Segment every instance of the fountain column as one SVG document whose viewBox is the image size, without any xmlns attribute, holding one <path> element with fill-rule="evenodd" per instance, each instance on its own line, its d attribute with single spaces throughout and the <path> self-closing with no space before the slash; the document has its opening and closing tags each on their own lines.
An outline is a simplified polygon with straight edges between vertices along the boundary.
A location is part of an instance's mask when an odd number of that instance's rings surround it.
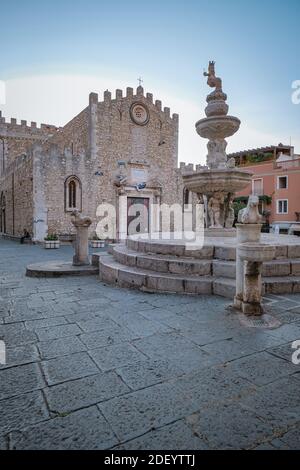
<svg viewBox="0 0 300 470">
<path fill-rule="evenodd" d="M 195 172 L 190 165 L 182 169 L 182 176 L 186 188 L 197 194 L 199 199 L 205 201 L 205 220 L 206 228 L 205 237 L 236 237 L 236 231 L 233 227 L 234 221 L 234 213 L 233 206 L 234 194 L 244 189 L 251 181 L 251 174 L 236 168 L 234 159 L 228 160 L 226 152 L 227 144 L 226 138 L 234 135 L 239 129 L 241 122 L 237 117 L 228 115 L 229 107 L 226 102 L 227 96 L 222 89 L 222 80 L 215 74 L 215 62 L 210 62 L 208 69 L 204 74 L 207 78 L 207 84 L 215 90 L 207 96 L 207 105 L 205 109 L 206 117 L 196 123 L 197 133 L 203 138 L 208 139 L 207 150 L 206 166 L 197 165 Z"/>
</svg>

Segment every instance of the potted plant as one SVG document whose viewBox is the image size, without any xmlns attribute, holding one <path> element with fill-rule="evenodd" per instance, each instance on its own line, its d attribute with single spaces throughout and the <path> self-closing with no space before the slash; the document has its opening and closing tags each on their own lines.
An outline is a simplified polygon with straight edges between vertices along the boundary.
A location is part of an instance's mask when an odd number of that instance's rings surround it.
<svg viewBox="0 0 300 470">
<path fill-rule="evenodd" d="M 96 233 L 93 236 L 92 240 L 91 241 L 91 247 L 94 248 L 104 248 L 105 244 L 105 242 L 104 241 L 99 239 Z"/>
<path fill-rule="evenodd" d="M 56 249 L 60 248 L 60 242 L 57 235 L 55 234 L 48 234 L 44 239 L 44 248 L 47 249 Z"/>
</svg>

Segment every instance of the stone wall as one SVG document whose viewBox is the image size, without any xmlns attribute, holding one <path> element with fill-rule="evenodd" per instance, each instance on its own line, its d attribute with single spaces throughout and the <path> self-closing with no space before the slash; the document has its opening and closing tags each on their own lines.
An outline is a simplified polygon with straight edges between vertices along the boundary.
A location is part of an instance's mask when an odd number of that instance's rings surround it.
<svg viewBox="0 0 300 470">
<path fill-rule="evenodd" d="M 21 236 L 25 228 L 32 234 L 33 226 L 33 196 L 32 159 L 31 155 L 17 157 L 11 164 L 7 170 L 5 177 L 0 178 L 0 195 L 4 193 L 6 204 L 6 233 L 17 236 Z"/>
<path fill-rule="evenodd" d="M 57 128 L 54 126 L 43 124 L 39 127 L 33 121 L 29 126 L 25 120 L 18 123 L 16 119 L 11 119 L 8 123 L 0 111 L 0 198 L 3 193 L 6 203 L 6 233 L 17 236 L 22 235 L 24 228 L 33 233 L 34 224 L 33 217 L 33 174 L 32 145 L 37 142 L 42 142 L 53 135 L 57 132 Z"/>
</svg>

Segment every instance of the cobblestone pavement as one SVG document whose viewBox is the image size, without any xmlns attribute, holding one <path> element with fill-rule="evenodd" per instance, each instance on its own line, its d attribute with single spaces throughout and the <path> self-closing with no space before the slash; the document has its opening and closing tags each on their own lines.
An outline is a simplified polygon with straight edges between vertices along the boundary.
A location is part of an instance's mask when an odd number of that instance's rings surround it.
<svg viewBox="0 0 300 470">
<path fill-rule="evenodd" d="M 0 449 L 181 449 L 294 449 L 300 447 L 300 367 L 292 364 L 292 342 L 300 339 L 300 295 L 269 296 L 265 300 L 274 315 L 283 323 L 277 330 L 255 329 L 242 326 L 237 315 L 226 309 L 230 302 L 222 298 L 147 294 L 128 290 L 120 290 L 103 284 L 96 277 L 51 279 L 25 278 L 25 266 L 29 263 L 60 258 L 71 259 L 72 247 L 63 247 L 57 251 L 0 240 L 0 339 L 4 340 L 7 348 L 7 364 L 0 367 Z"/>
</svg>

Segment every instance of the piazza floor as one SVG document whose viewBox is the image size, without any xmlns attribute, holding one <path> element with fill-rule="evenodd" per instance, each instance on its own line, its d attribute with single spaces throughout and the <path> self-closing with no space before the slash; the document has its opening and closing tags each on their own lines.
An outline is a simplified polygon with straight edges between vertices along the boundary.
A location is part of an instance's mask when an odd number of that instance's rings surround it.
<svg viewBox="0 0 300 470">
<path fill-rule="evenodd" d="M 231 302 L 219 297 L 152 294 L 115 288 L 101 283 L 96 276 L 53 279 L 25 278 L 25 269 L 27 264 L 56 259 L 67 260 L 72 258 L 72 247 L 51 250 L 0 240 L 0 340 L 4 340 L 7 348 L 7 364 L 0 367 L 0 449 L 151 449 L 155 450 L 222 449 L 300 449 L 300 367 L 292 364 L 292 342 L 300 339 L 300 294 L 279 296 L 271 295 L 264 299 L 269 312 L 282 322 L 282 326 L 276 330 L 251 328 L 242 325 L 237 315 L 227 308 Z"/>
</svg>

